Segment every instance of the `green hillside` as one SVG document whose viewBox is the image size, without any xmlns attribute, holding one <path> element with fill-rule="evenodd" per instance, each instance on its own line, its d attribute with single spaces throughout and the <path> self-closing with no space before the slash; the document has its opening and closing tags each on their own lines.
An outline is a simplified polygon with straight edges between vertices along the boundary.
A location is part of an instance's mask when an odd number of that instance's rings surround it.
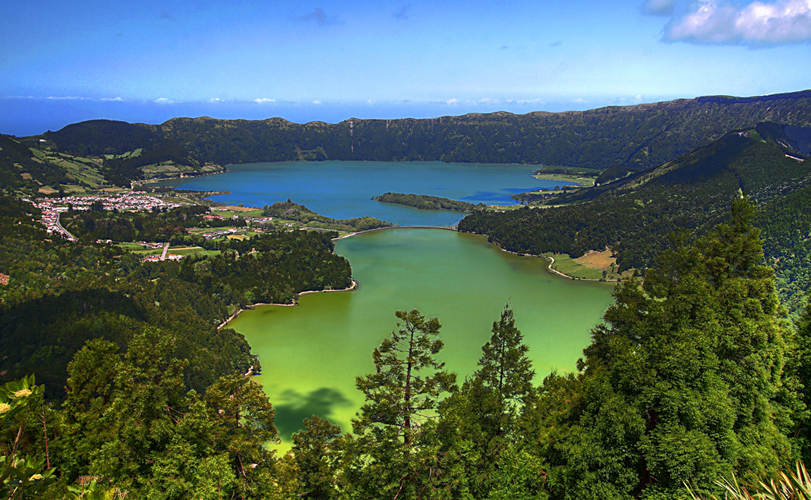
<svg viewBox="0 0 811 500">
<path fill-rule="evenodd" d="M 298 124 L 277 117 L 259 121 L 201 118 L 176 118 L 159 125 L 128 124 L 99 120 L 73 125 L 43 136 L 60 150 L 83 154 L 122 154 L 141 147 L 148 151 L 169 148 L 161 154 L 170 154 L 170 141 L 177 144 L 189 162 L 199 161 L 223 165 L 240 163 L 309 160 L 427 161 L 501 163 L 522 163 L 609 169 L 613 178 L 657 166 L 708 144 L 732 130 L 751 128 L 760 122 L 769 121 L 799 127 L 811 125 L 811 90 L 795 93 L 745 98 L 705 97 L 623 107 L 616 106 L 580 112 L 514 114 L 503 112 L 422 119 L 350 119 L 337 124 L 318 122 Z"/>
<path fill-rule="evenodd" d="M 745 193 L 764 210 L 759 220 L 765 228 L 768 221 L 785 219 L 782 210 L 811 211 L 806 200 L 811 198 L 796 195 L 791 202 L 777 203 L 784 197 L 801 190 L 811 182 L 811 165 L 803 154 L 792 149 L 781 127 L 775 124 L 759 124 L 756 128 L 730 133 L 713 143 L 649 171 L 633 174 L 611 183 L 563 194 L 544 203 L 549 205 L 565 204 L 559 207 L 539 208 L 525 207 L 519 210 L 471 214 L 460 222 L 458 230 L 486 234 L 491 241 L 510 251 L 538 255 L 549 252 L 567 254 L 576 258 L 591 250 L 604 250 L 607 246 L 614 252 L 620 270 L 633 268 L 643 270 L 651 266 L 656 255 L 670 245 L 668 234 L 679 229 L 696 230 L 700 233 L 724 219 L 729 201 Z M 778 252 L 782 256 L 777 281 L 782 284 L 794 269 L 808 265 L 788 250 L 781 231 L 776 229 L 778 222 L 770 222 L 772 229 L 765 232 L 764 246 L 767 259 L 777 259 Z M 796 275 L 800 282 L 780 289 L 795 311 L 799 310 L 799 297 L 811 284 L 807 278 Z M 804 218 L 798 218 L 791 231 L 808 236 L 811 226 Z"/>
</svg>

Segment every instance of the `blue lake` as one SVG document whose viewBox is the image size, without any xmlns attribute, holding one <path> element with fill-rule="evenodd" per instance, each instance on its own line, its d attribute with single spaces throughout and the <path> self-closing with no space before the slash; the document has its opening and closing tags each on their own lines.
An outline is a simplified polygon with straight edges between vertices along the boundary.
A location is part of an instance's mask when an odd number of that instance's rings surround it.
<svg viewBox="0 0 811 500">
<path fill-rule="evenodd" d="M 365 216 L 372 216 L 399 225 L 447 226 L 456 224 L 464 215 L 460 213 L 445 211 L 426 211 L 372 201 L 371 197 L 389 192 L 411 193 L 437 196 L 474 203 L 505 205 L 517 204 L 509 195 L 573 183 L 535 179 L 531 174 L 537 169 L 538 165 L 452 164 L 437 162 L 353 162 L 325 161 L 321 162 L 290 162 L 231 165 L 227 173 L 209 176 L 165 181 L 159 184 L 175 186 L 180 189 L 208 191 L 228 191 L 232 194 L 212 197 L 214 201 L 258 207 L 289 199 L 325 216 L 341 219 Z"/>
</svg>

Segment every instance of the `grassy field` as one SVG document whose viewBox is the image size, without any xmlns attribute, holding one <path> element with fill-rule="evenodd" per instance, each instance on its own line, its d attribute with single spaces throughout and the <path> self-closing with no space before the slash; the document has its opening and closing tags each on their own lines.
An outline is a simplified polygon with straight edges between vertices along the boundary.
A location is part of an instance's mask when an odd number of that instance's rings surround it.
<svg viewBox="0 0 811 500">
<path fill-rule="evenodd" d="M 212 214 L 220 215 L 224 217 L 231 217 L 235 215 L 246 217 L 262 217 L 262 209 L 251 207 L 227 206 L 222 206 L 220 207 L 211 207 Z"/>
<path fill-rule="evenodd" d="M 602 278 L 602 272 L 585 266 L 572 259 L 566 254 L 545 254 L 546 257 L 554 257 L 554 264 L 552 265 L 552 269 L 571 277 L 583 279 L 598 279 Z"/>
<path fill-rule="evenodd" d="M 612 252 L 607 249 L 600 252 L 592 251 L 583 256 L 573 259 L 568 254 L 545 254 L 545 257 L 553 257 L 555 261 L 552 268 L 568 276 L 583 279 L 594 279 L 598 280 L 604 278 L 610 281 L 633 276 L 634 270 L 627 270 L 622 273 L 617 273 L 616 259 L 612 256 Z"/>
<path fill-rule="evenodd" d="M 540 173 L 532 176 L 538 179 L 544 180 L 573 182 L 577 183 L 582 187 L 590 187 L 594 186 L 595 178 L 593 177 L 585 177 L 575 174 Z"/>
<path fill-rule="evenodd" d="M 197 246 L 179 246 L 174 247 L 170 247 L 167 254 L 184 255 L 191 255 L 202 254 L 209 256 L 217 255 L 221 252 L 218 250 L 207 250 Z M 155 255 L 161 255 L 163 250 L 162 248 L 152 249 L 147 249 L 136 243 L 128 242 L 126 243 L 120 243 L 116 246 L 129 250 L 138 255 L 145 257 Z"/>
<path fill-rule="evenodd" d="M 54 152 L 31 149 L 35 159 L 42 162 L 47 162 L 61 167 L 65 169 L 70 177 L 77 181 L 88 185 L 92 188 L 97 188 L 106 183 L 105 180 L 98 170 L 101 165 L 98 160 L 81 157 L 68 156 Z M 79 189 L 73 189 L 74 193 Z"/>
</svg>

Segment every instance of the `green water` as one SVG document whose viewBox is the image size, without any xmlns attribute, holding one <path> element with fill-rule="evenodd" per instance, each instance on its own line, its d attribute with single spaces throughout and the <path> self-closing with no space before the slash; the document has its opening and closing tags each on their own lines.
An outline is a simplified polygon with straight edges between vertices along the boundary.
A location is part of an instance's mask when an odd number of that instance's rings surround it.
<svg viewBox="0 0 811 500">
<path fill-rule="evenodd" d="M 350 261 L 359 290 L 303 295 L 297 307 L 265 306 L 241 314 L 230 326 L 243 333 L 262 363 L 263 372 L 259 379 L 277 411 L 277 425 L 284 440 L 301 427 L 301 420 L 315 414 L 326 417 L 346 430 L 364 398 L 355 387 L 355 377 L 373 371 L 371 352 L 396 326 L 395 310 L 418 308 L 426 317 L 438 316 L 443 326 L 440 334 L 446 345 L 440 355 L 450 370 L 459 373 L 459 381 L 474 370 L 481 353 L 481 346 L 489 339 L 491 327 L 508 301 L 514 310 L 517 326 L 523 333 L 537 374 L 536 385 L 552 370 L 571 371 L 589 340 L 589 329 L 597 323 L 612 300 L 610 284 L 571 281 L 546 272 L 544 259 L 511 255 L 486 242 L 483 237 L 440 230 L 397 229 L 368 233 L 336 241 L 336 251 Z"/>
</svg>

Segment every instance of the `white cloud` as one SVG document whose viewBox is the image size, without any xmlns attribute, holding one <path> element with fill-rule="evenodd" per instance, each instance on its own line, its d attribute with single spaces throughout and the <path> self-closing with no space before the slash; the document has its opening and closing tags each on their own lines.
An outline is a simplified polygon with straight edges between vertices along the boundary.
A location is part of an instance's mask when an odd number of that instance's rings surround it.
<svg viewBox="0 0 811 500">
<path fill-rule="evenodd" d="M 708 0 L 701 0 L 697 3 L 669 2 L 673 12 L 680 12 L 671 18 L 665 27 L 663 39 L 667 41 L 680 41 L 710 44 L 738 44 L 752 46 L 761 46 L 811 41 L 811 0 L 752 1 L 742 4 L 735 4 L 724 1 Z M 651 4 L 664 5 L 668 0 L 648 0 L 646 6 Z"/>
<path fill-rule="evenodd" d="M 318 100 L 314 100 L 311 104 L 318 105 L 322 104 L 322 101 Z"/>
<path fill-rule="evenodd" d="M 114 98 L 101 98 L 100 100 L 104 102 L 120 102 L 124 100 L 120 97 L 116 97 Z"/>
<path fill-rule="evenodd" d="M 158 104 L 172 104 L 174 101 L 168 98 L 159 98 L 153 101 L 154 102 Z"/>
<path fill-rule="evenodd" d="M 456 105 L 460 102 L 459 99 L 453 98 L 455 99 L 451 99 L 445 102 L 448 105 Z"/>
<path fill-rule="evenodd" d="M 515 101 L 516 103 L 524 105 L 529 104 L 543 104 L 547 103 L 542 99 L 540 98 L 536 98 L 534 99 L 527 99 L 519 100 Z"/>
<path fill-rule="evenodd" d="M 276 101 L 276 99 L 268 98 L 258 98 L 253 100 L 258 104 L 263 104 L 272 103 Z"/>
<path fill-rule="evenodd" d="M 46 99 L 51 100 L 92 100 L 92 99 L 88 97 L 70 96 L 47 96 Z"/>
</svg>

